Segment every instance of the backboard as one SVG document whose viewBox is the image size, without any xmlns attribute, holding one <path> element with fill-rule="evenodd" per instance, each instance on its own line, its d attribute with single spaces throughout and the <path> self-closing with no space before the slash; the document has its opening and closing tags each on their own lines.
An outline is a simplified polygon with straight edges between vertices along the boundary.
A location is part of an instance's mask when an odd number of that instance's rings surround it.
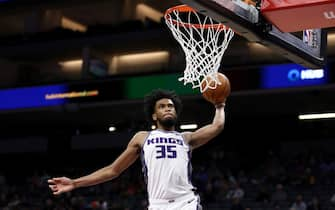
<svg viewBox="0 0 335 210">
<path fill-rule="evenodd" d="M 249 4 L 241 0 L 181 0 L 181 2 L 190 6 L 199 12 L 211 17 L 215 20 L 233 28 L 236 33 L 244 37 L 249 41 L 259 43 L 271 49 L 275 52 L 298 64 L 299 64 L 308 68 L 319 68 L 325 65 L 326 61 L 327 33 L 326 29 L 314 29 L 311 31 L 307 31 L 312 34 L 312 44 L 306 41 L 306 31 L 294 32 L 283 32 L 274 25 L 267 21 L 261 12 L 261 1 L 253 1 L 257 2 L 255 5 Z"/>
</svg>

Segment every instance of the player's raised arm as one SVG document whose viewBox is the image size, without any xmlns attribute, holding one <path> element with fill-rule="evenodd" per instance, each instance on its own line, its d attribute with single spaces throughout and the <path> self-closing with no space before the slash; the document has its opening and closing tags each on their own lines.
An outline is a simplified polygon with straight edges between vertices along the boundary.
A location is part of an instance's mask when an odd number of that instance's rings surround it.
<svg viewBox="0 0 335 210">
<path fill-rule="evenodd" d="M 225 121 L 225 113 L 224 109 L 225 103 L 215 104 L 216 111 L 215 109 L 215 115 L 213 119 L 212 123 L 200 128 L 197 130 L 193 132 L 187 132 L 183 133 L 183 135 L 186 141 L 192 148 L 193 149 L 205 144 L 209 141 L 215 137 L 223 130 Z"/>
<path fill-rule="evenodd" d="M 147 132 L 138 132 L 131 140 L 128 145 L 124 152 L 111 164 L 94 172 L 90 174 L 76 179 L 72 179 L 65 177 L 61 177 L 53 178 L 48 180 L 49 186 L 55 195 L 70 191 L 76 188 L 90 186 L 105 182 L 111 180 L 115 178 L 119 175 L 133 163 L 139 156 L 142 144 L 147 135 Z"/>
<path fill-rule="evenodd" d="M 223 130 L 225 121 L 225 113 L 224 109 L 226 100 L 229 95 L 231 90 L 230 87 L 230 82 L 228 78 L 223 74 L 218 72 L 217 77 L 220 82 L 214 89 L 210 88 L 206 89 L 202 94 L 205 99 L 215 105 L 216 110 L 215 115 L 211 124 L 205 126 L 199 129 L 194 132 L 187 132 L 183 134 L 185 139 L 193 149 L 198 147 L 206 143 L 212 139 L 216 136 Z M 208 86 L 214 86 L 214 81 L 211 77 L 207 77 L 207 78 L 203 80 L 202 84 L 205 83 L 210 85 Z"/>
</svg>

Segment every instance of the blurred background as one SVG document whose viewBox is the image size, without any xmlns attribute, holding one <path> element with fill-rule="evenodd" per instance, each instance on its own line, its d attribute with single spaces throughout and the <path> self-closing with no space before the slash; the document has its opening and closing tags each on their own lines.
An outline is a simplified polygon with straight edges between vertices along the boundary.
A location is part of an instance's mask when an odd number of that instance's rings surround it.
<svg viewBox="0 0 335 210">
<path fill-rule="evenodd" d="M 184 107 L 179 124 L 198 127 L 210 122 L 214 113 L 214 107 L 203 99 L 199 91 L 183 85 L 179 80 L 185 67 L 185 54 L 164 23 L 163 14 L 167 8 L 182 4 L 178 1 L 140 0 L 67 0 L 50 1 L 32 0 L 0 0 L 0 187 L 0 209 L 146 209 L 146 193 L 139 161 L 117 180 L 90 189 L 81 189 L 63 196 L 53 197 L 47 188 L 46 179 L 51 176 L 80 176 L 111 163 L 124 148 L 134 133 L 140 130 L 152 129 L 144 117 L 142 99 L 151 89 L 160 88 L 175 90 L 182 98 Z M 327 62 L 323 68 L 313 70 L 293 63 L 263 45 L 249 42 L 236 33 L 224 54 L 219 71 L 227 75 L 231 83 L 232 92 L 227 101 L 225 130 L 217 138 L 194 153 L 194 183 L 199 189 L 205 209 L 289 209 L 300 194 L 307 205 L 317 200 L 322 201 L 323 209 L 333 209 L 331 198 L 335 188 L 335 165 L 333 153 L 335 121 L 331 119 L 301 120 L 298 115 L 316 113 L 330 113 L 335 111 L 334 84 L 335 28 L 328 28 L 326 56 Z M 287 194 L 280 202 L 272 197 L 278 188 L 283 188 Z M 241 196 L 240 187 L 245 192 Z M 307 75 L 304 80 L 300 75 Z"/>
</svg>

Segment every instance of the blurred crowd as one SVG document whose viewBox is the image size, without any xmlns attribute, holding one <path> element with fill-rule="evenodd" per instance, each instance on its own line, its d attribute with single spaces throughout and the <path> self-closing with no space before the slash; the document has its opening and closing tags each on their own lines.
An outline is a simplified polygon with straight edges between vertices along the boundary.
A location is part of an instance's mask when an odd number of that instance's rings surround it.
<svg viewBox="0 0 335 210">
<path fill-rule="evenodd" d="M 283 156 L 272 151 L 266 151 L 261 161 L 249 160 L 236 152 L 229 152 L 216 148 L 203 153 L 194 154 L 193 169 L 193 183 L 197 188 L 204 209 L 213 210 L 219 209 L 228 210 L 328 210 L 335 209 L 335 158 L 330 154 L 307 152 L 299 153 L 292 156 Z M 137 162 L 115 180 L 92 187 L 77 189 L 71 192 L 58 196 L 53 196 L 47 185 L 47 179 L 56 175 L 47 170 L 32 170 L 21 175 L 17 173 L 14 178 L 10 173 L 4 171 L 0 173 L 0 210 L 82 210 L 86 209 L 109 210 L 144 210 L 147 206 L 146 188 L 141 171 L 141 164 Z M 74 177 L 88 173 L 88 169 L 74 167 L 65 169 L 61 172 L 68 177 Z"/>
</svg>

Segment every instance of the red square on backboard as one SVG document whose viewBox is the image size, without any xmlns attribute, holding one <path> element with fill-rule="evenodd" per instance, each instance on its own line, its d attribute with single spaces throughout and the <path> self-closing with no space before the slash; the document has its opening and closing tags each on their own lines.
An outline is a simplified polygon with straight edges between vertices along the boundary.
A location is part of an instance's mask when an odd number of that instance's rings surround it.
<svg viewBox="0 0 335 210">
<path fill-rule="evenodd" d="M 301 31 L 305 29 L 326 28 L 331 27 L 335 27 L 335 0 L 262 0 L 261 9 L 262 14 L 268 21 L 274 25 L 283 32 L 292 32 Z"/>
</svg>

